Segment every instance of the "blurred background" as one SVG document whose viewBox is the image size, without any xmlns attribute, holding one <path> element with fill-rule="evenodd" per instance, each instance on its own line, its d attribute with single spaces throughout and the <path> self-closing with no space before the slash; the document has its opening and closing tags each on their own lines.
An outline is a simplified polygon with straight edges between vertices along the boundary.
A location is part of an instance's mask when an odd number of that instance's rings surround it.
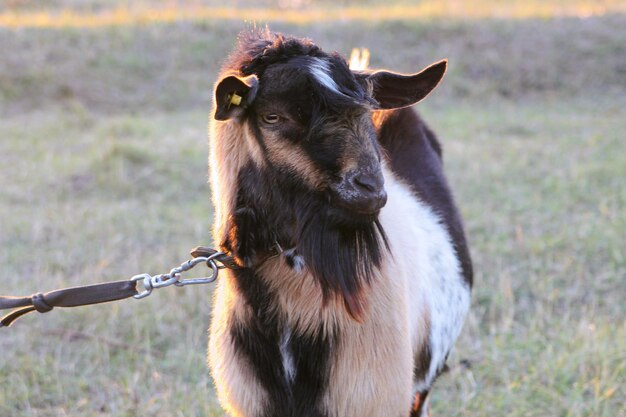
<svg viewBox="0 0 626 417">
<path fill-rule="evenodd" d="M 412 73 L 443 57 L 451 61 L 445 80 L 418 109 L 443 142 L 446 169 L 466 222 L 476 273 L 472 311 L 450 362 L 451 371 L 440 378 L 432 398 L 432 416 L 626 416 L 626 330 L 624 301 L 626 294 L 626 1 L 559 0 L 321 1 L 305 0 L 258 1 L 58 0 L 1 0 L 0 9 L 0 294 L 24 295 L 66 286 L 129 278 L 137 273 L 163 273 L 187 258 L 192 246 L 210 243 L 211 206 L 207 181 L 207 123 L 214 77 L 241 30 L 257 25 L 312 39 L 323 48 L 348 55 L 354 46 L 371 50 L 371 66 Z M 0 333 L 0 416 L 222 416 L 205 363 L 207 329 L 210 318 L 211 286 L 157 291 L 147 299 L 28 316 Z"/>
</svg>

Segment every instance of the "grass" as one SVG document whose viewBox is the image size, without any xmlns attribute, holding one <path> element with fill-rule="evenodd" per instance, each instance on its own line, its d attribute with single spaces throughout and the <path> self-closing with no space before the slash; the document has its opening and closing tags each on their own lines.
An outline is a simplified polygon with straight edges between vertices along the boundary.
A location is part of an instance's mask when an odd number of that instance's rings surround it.
<svg viewBox="0 0 626 417">
<path fill-rule="evenodd" d="M 504 2 L 491 0 L 475 0 L 468 2 L 453 0 L 439 1 L 423 0 L 414 4 L 407 2 L 362 5 L 357 1 L 339 8 L 335 2 L 323 1 L 314 6 L 308 1 L 295 0 L 283 7 L 259 7 L 257 2 L 241 2 L 238 7 L 224 7 L 221 2 L 210 1 L 208 5 L 186 5 L 180 4 L 157 6 L 148 2 L 149 6 L 120 4 L 115 7 L 92 1 L 82 5 L 83 10 L 68 8 L 50 10 L 33 8 L 10 10 L 0 14 L 0 27 L 17 28 L 97 28 L 109 26 L 136 25 L 190 21 L 229 20 L 288 22 L 294 24 L 309 24 L 322 21 L 392 21 L 412 19 L 455 18 L 513 18 L 518 19 L 564 17 L 586 17 L 626 11 L 626 3 L 622 0 L 605 0 L 601 2 L 590 2 L 586 0 L 562 1 L 517 0 Z M 90 6 L 97 11 L 88 10 Z"/>
<path fill-rule="evenodd" d="M 433 394 L 433 416 L 626 416 L 626 327 L 623 304 L 626 293 L 626 205 L 624 139 L 626 112 L 623 15 L 612 15 L 583 19 L 446 20 L 295 25 L 277 24 L 279 30 L 313 37 L 320 45 L 347 53 L 353 45 L 371 48 L 374 64 L 409 72 L 447 55 L 452 69 L 437 92 L 418 108 L 444 142 L 446 167 L 466 222 L 477 273 L 471 313 L 451 360 L 451 372 L 441 378 Z M 190 247 L 210 241 L 211 208 L 206 175 L 206 127 L 210 87 L 220 63 L 242 25 L 215 21 L 80 30 L 0 29 L 0 233 L 1 293 L 21 295 L 71 285 L 127 278 L 139 272 L 160 273 L 187 259 Z M 127 416 L 222 416 L 205 363 L 206 331 L 210 319 L 211 287 L 157 290 L 149 299 L 30 315 L 0 333 L 0 416 L 48 417 Z"/>
<path fill-rule="evenodd" d="M 369 47 L 372 53 L 372 67 L 387 67 L 406 72 L 414 71 L 443 58 L 450 58 L 450 70 L 446 79 L 446 87 L 432 98 L 449 103 L 470 98 L 489 100 L 495 97 L 513 99 L 534 94 L 540 96 L 589 94 L 593 96 L 618 95 L 623 92 L 626 75 L 626 32 L 622 30 L 624 18 L 621 14 L 595 18 L 557 18 L 547 21 L 539 19 L 504 21 L 483 20 L 469 21 L 448 20 L 365 23 L 322 23 L 314 25 L 272 24 L 274 29 L 312 38 L 329 49 L 348 54 L 353 47 Z M 0 30 L 0 97 L 0 114 L 11 114 L 62 106 L 82 106 L 90 111 L 110 113 L 154 110 L 170 112 L 209 107 L 213 77 L 226 57 L 238 32 L 250 26 L 239 22 L 225 23 L 210 21 L 196 24 L 186 23 L 140 27 L 118 27 L 96 30 Z"/>
</svg>

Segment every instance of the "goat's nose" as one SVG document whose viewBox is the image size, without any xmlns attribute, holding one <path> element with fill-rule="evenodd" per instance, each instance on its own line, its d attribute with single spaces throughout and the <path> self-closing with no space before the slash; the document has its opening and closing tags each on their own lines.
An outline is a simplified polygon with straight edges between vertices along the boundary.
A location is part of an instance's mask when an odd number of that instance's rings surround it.
<svg viewBox="0 0 626 417">
<path fill-rule="evenodd" d="M 384 189 L 384 182 L 381 172 L 375 172 L 367 171 L 355 173 L 350 180 L 352 188 L 357 192 L 353 199 L 354 208 L 361 212 L 373 213 L 381 209 L 386 203 L 387 199 L 387 195 Z"/>
<path fill-rule="evenodd" d="M 382 185 L 378 177 L 369 173 L 361 173 L 356 175 L 353 179 L 354 184 L 359 188 L 363 191 L 368 192 L 374 192 L 378 190 Z"/>
</svg>

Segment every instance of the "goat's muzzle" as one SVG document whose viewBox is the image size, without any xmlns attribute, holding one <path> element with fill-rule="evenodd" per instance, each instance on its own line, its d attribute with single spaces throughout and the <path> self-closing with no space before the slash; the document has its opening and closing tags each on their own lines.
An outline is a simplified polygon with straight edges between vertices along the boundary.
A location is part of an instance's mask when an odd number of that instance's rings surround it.
<svg viewBox="0 0 626 417">
<path fill-rule="evenodd" d="M 384 188 L 384 181 L 381 170 L 378 166 L 376 169 L 356 170 L 347 173 L 341 181 L 332 187 L 333 195 L 335 204 L 344 210 L 347 216 L 354 216 L 357 221 L 361 218 L 373 220 L 378 214 L 381 208 L 386 204 L 387 198 L 387 194 Z"/>
</svg>

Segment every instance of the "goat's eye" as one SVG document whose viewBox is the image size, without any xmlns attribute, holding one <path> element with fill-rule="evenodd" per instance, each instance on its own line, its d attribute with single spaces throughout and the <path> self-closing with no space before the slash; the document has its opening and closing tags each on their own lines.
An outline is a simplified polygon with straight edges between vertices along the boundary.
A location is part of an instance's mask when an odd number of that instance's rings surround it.
<svg viewBox="0 0 626 417">
<path fill-rule="evenodd" d="M 263 121 L 264 122 L 268 124 L 274 124 L 280 121 L 281 119 L 282 118 L 278 115 L 274 113 L 269 113 L 271 114 L 265 114 L 261 116 Z"/>
</svg>

